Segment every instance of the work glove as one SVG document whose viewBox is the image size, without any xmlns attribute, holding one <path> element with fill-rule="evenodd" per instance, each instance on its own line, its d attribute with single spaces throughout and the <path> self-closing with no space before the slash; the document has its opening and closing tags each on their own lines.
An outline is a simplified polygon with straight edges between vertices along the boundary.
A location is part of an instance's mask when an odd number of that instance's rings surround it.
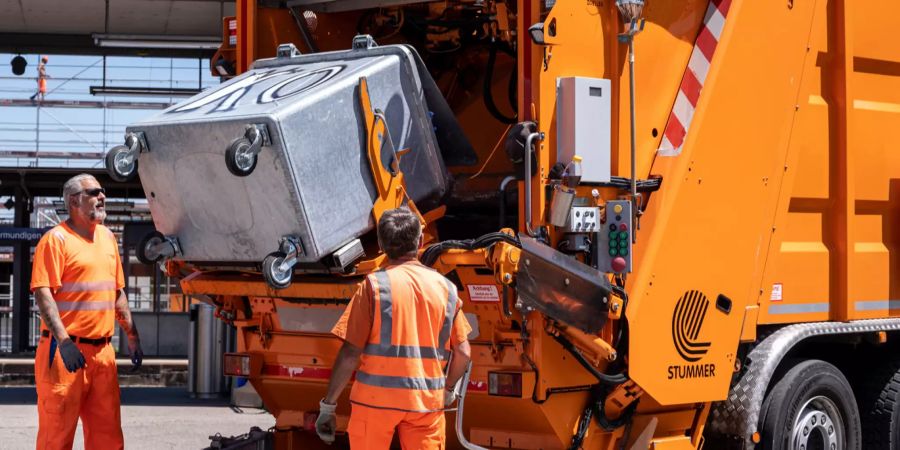
<svg viewBox="0 0 900 450">
<path fill-rule="evenodd" d="M 454 402 L 458 399 L 458 395 L 455 389 L 451 390 L 444 390 L 444 409 L 450 408 Z"/>
<path fill-rule="evenodd" d="M 336 418 L 335 409 L 336 411 L 336 404 L 328 404 L 322 399 L 319 404 L 320 408 L 318 417 L 316 421 L 316 432 L 320 439 L 327 444 L 331 444 L 335 441 Z"/>
<path fill-rule="evenodd" d="M 70 373 L 74 373 L 79 369 L 85 367 L 86 363 L 84 356 L 73 341 L 68 338 L 59 345 L 59 352 L 66 368 Z"/>
<path fill-rule="evenodd" d="M 143 353 L 140 342 L 139 338 L 135 337 L 128 337 L 128 346 L 129 352 L 133 366 L 132 368 L 132 372 L 137 372 L 140 368 L 142 364 L 143 358 Z"/>
</svg>

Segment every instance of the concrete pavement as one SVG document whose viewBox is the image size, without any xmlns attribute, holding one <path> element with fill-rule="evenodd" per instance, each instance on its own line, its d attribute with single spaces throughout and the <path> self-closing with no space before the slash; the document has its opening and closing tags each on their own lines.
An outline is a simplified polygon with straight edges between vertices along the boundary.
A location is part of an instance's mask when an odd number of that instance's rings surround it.
<svg viewBox="0 0 900 450">
<path fill-rule="evenodd" d="M 274 418 L 264 410 L 248 409 L 231 409 L 226 399 L 205 400 L 191 399 L 185 388 L 157 387 L 122 387 L 122 423 L 126 449 L 146 450 L 185 449 L 198 450 L 209 445 L 209 436 L 218 433 L 225 435 L 235 435 L 245 433 L 253 426 L 266 430 L 274 425 Z M 0 448 L 12 450 L 34 449 L 37 426 L 36 396 L 34 387 L 9 387 L 0 389 Z M 74 449 L 84 449 L 80 425 L 75 438 Z"/>
</svg>

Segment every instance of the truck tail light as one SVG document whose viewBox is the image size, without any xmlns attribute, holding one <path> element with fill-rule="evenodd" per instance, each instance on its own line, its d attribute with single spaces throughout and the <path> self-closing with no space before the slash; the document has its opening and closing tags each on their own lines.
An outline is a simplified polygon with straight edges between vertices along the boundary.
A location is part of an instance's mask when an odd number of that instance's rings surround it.
<svg viewBox="0 0 900 450">
<path fill-rule="evenodd" d="M 225 353 L 223 361 L 223 371 L 225 376 L 234 376 L 249 377 L 250 373 L 250 357 L 248 354 L 232 353 Z"/>
<path fill-rule="evenodd" d="M 228 24 L 228 45 L 233 46 L 237 45 L 237 19 L 228 18 L 227 22 Z"/>
<path fill-rule="evenodd" d="M 522 372 L 488 372 L 488 391 L 489 395 L 513 397 L 522 397 Z"/>
</svg>

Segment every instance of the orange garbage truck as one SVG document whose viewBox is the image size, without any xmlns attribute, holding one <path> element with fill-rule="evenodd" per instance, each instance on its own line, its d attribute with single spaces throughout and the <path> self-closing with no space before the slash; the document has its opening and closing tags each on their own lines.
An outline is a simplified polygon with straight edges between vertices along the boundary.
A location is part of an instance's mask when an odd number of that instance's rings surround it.
<svg viewBox="0 0 900 450">
<path fill-rule="evenodd" d="M 424 223 L 426 244 L 419 259 L 454 282 L 472 328 L 472 367 L 459 387 L 463 398 L 448 419 L 450 446 L 471 449 L 900 449 L 900 153 L 892 129 L 900 126 L 900 48 L 890 36 L 900 5 L 888 0 L 757 0 L 450 0 L 424 3 L 402 0 L 292 0 L 276 4 L 236 0 L 237 17 L 222 20 L 225 40 L 210 65 L 229 81 L 127 128 L 126 142 L 107 154 L 107 167 L 115 178 L 140 176 L 158 232 L 144 239 L 139 256 L 180 277 L 183 291 L 215 306 L 219 317 L 238 328 L 238 352 L 225 355 L 226 374 L 248 377 L 276 422 L 274 428 L 216 443 L 220 446 L 289 449 L 319 448 L 313 427 L 340 341 L 329 333 L 361 281 L 387 261 L 377 248 L 373 226 L 385 209 L 411 205 Z M 338 407 L 338 447 L 350 413 L 346 392 Z"/>
</svg>

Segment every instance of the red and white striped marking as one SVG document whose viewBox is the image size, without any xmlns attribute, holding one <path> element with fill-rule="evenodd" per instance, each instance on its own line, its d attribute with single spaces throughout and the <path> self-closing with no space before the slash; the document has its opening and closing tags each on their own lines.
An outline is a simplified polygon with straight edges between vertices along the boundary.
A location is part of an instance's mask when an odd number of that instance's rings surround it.
<svg viewBox="0 0 900 450">
<path fill-rule="evenodd" d="M 698 35 L 677 96 L 658 150 L 659 156 L 676 156 L 680 154 L 706 79 L 712 59 L 718 44 L 732 0 L 711 0 L 708 6 L 701 30 Z"/>
</svg>

